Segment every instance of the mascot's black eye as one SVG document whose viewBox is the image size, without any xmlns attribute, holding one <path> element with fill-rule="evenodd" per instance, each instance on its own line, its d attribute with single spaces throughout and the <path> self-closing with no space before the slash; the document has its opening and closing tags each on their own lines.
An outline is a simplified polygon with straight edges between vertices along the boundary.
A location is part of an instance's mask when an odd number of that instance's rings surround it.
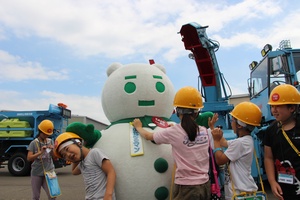
<svg viewBox="0 0 300 200">
<path fill-rule="evenodd" d="M 131 82 L 129 82 L 125 84 L 124 88 L 125 92 L 131 94 L 129 93 L 133 93 L 136 89 L 136 87 L 135 83 Z"/>
<path fill-rule="evenodd" d="M 165 91 L 165 85 L 161 82 L 157 82 L 156 85 L 156 90 L 161 93 Z"/>
</svg>

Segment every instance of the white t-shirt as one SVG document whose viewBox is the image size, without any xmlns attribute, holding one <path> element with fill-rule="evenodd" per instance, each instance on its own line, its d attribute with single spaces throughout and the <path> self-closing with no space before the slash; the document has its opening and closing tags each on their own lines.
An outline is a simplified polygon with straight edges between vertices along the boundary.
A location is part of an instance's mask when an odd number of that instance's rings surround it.
<svg viewBox="0 0 300 200">
<path fill-rule="evenodd" d="M 233 181 L 235 190 L 238 195 L 241 192 L 246 192 L 257 191 L 257 186 L 251 174 L 251 167 L 253 156 L 254 147 L 252 136 L 248 135 L 236 139 L 227 141 L 228 145 L 228 149 L 223 153 L 228 157 L 230 161 L 229 168 L 230 166 L 230 180 L 229 178 L 228 169 L 226 169 L 225 178 L 225 198 L 231 200 L 233 195 L 231 180 Z"/>
</svg>

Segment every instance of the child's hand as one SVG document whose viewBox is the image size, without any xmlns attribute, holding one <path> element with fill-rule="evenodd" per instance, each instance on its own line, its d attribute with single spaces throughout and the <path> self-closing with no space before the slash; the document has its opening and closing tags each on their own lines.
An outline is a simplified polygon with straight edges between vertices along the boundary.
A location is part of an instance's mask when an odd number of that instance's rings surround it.
<svg viewBox="0 0 300 200">
<path fill-rule="evenodd" d="M 72 163 L 72 162 L 67 160 L 65 161 L 67 165 L 73 164 Z"/>
<path fill-rule="evenodd" d="M 214 141 L 220 141 L 223 137 L 223 131 L 219 128 L 215 128 L 211 131 Z"/>
<path fill-rule="evenodd" d="M 40 149 L 40 151 L 39 151 L 41 155 L 44 154 L 47 148 L 46 146 L 42 146 Z"/>
<path fill-rule="evenodd" d="M 142 122 L 139 120 L 141 119 L 135 118 L 132 123 L 132 125 L 136 128 L 142 127 Z"/>
<path fill-rule="evenodd" d="M 216 121 L 218 121 L 218 113 L 214 113 L 213 117 L 211 119 L 209 116 L 208 120 L 208 124 L 210 129 L 213 130 L 214 128 L 214 124 L 215 126 Z"/>
</svg>

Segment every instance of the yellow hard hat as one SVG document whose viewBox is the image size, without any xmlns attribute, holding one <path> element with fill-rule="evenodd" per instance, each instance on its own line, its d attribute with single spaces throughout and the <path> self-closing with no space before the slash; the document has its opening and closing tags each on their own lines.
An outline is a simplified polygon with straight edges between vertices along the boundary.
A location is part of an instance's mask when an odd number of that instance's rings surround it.
<svg viewBox="0 0 300 200">
<path fill-rule="evenodd" d="M 186 108 L 193 109 L 199 109 L 203 108 L 203 104 L 202 97 L 198 90 L 195 88 L 188 86 L 186 87 L 184 87 L 179 90 L 178 91 L 175 95 L 175 96 L 173 104 L 176 107 Z"/>
<path fill-rule="evenodd" d="M 234 108 L 230 114 L 231 115 L 235 118 L 246 124 L 254 126 L 260 126 L 261 119 L 262 117 L 262 113 L 259 107 L 253 103 L 249 102 L 242 102 L 238 104 L 234 107 Z"/>
<path fill-rule="evenodd" d="M 62 157 L 59 152 L 59 149 L 60 145 L 69 140 L 74 139 L 78 139 L 82 140 L 77 134 L 70 132 L 65 132 L 61 134 L 55 139 L 54 148 L 54 153 L 56 157 L 61 158 L 62 158 Z"/>
<path fill-rule="evenodd" d="M 38 126 L 38 129 L 41 131 L 45 134 L 49 136 L 51 136 L 53 133 L 54 126 L 52 121 L 45 119 L 47 120 L 43 120 Z"/>
<path fill-rule="evenodd" d="M 294 86 L 287 84 L 283 84 L 275 87 L 271 92 L 268 103 L 270 105 L 277 105 L 294 104 L 300 104 L 300 96 L 299 92 Z"/>
</svg>

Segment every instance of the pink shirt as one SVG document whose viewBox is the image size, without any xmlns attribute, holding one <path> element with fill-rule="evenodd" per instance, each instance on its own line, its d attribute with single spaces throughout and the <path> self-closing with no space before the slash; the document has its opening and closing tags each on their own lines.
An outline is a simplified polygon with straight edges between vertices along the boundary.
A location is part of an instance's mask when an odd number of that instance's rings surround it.
<svg viewBox="0 0 300 200">
<path fill-rule="evenodd" d="M 200 131 L 197 135 L 195 141 L 189 141 L 187 134 L 179 123 L 174 126 L 161 130 L 153 134 L 154 141 L 158 144 L 172 144 L 172 154 L 175 161 L 176 167 L 177 165 L 175 176 L 175 183 L 181 185 L 197 185 L 206 183 L 209 179 L 208 173 L 209 167 L 209 152 L 208 150 L 209 146 L 209 142 L 207 130 L 205 127 L 199 126 Z"/>
</svg>

